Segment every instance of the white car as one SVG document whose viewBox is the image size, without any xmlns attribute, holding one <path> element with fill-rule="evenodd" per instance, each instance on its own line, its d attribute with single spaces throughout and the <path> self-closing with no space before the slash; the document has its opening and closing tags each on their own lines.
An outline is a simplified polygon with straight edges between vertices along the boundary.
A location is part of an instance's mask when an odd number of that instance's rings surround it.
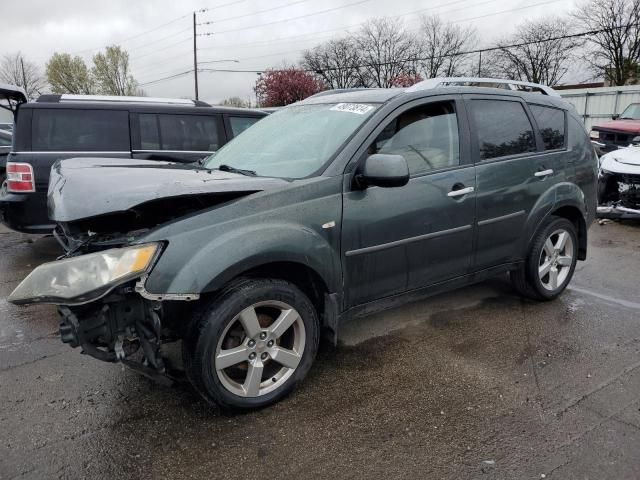
<svg viewBox="0 0 640 480">
<path fill-rule="evenodd" d="M 640 146 L 632 146 L 607 153 L 600 158 L 598 189 L 598 208 L 597 212 L 599 217 L 640 217 Z"/>
</svg>

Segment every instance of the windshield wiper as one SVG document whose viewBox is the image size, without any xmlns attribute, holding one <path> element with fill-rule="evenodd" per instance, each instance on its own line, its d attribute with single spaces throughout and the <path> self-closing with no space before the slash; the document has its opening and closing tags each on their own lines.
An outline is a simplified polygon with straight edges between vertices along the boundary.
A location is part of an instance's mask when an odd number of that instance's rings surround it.
<svg viewBox="0 0 640 480">
<path fill-rule="evenodd" d="M 233 173 L 236 173 L 248 176 L 255 176 L 257 175 L 255 171 L 251 170 L 241 169 L 233 167 L 229 165 L 224 164 L 220 164 L 216 169 L 222 171 Z"/>
</svg>

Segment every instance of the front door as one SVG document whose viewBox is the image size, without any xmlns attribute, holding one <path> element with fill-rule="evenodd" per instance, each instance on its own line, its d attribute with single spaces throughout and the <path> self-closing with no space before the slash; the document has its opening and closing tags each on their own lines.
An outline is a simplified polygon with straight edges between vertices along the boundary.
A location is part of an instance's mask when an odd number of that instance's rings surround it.
<svg viewBox="0 0 640 480">
<path fill-rule="evenodd" d="M 468 131 L 461 101 L 452 95 L 437 100 L 412 102 L 398 110 L 391 120 L 379 126 L 357 158 L 361 161 L 368 155 L 378 153 L 401 155 L 407 160 L 411 177 L 407 185 L 393 188 L 370 187 L 362 190 L 352 186 L 344 193 L 342 235 L 342 251 L 346 290 L 345 305 L 349 307 L 443 281 L 467 273 L 471 264 L 473 231 L 475 216 L 475 170 L 469 159 Z"/>
</svg>

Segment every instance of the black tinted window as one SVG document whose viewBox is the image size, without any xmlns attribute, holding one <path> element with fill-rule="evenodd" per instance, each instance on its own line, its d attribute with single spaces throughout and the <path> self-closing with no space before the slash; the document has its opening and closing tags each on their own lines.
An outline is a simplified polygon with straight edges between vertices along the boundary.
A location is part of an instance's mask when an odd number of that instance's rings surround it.
<svg viewBox="0 0 640 480">
<path fill-rule="evenodd" d="M 379 135 L 369 149 L 370 154 L 374 153 L 402 155 L 406 160 L 412 175 L 459 165 L 459 141 L 457 120 L 453 102 L 437 102 L 414 108 L 403 113 L 391 121 Z"/>
<path fill-rule="evenodd" d="M 146 150 L 191 151 L 200 151 L 205 152 L 218 150 L 221 143 L 219 139 L 220 116 L 169 114 L 139 114 L 140 134 L 140 149 Z"/>
<path fill-rule="evenodd" d="M 128 111 L 51 109 L 37 109 L 33 111 L 32 130 L 32 148 L 36 151 L 130 151 Z"/>
<path fill-rule="evenodd" d="M 564 111 L 554 108 L 546 107 L 538 105 L 530 105 L 530 108 L 537 124 L 543 140 L 545 150 L 559 149 L 564 147 L 565 129 L 565 116 Z"/>
<path fill-rule="evenodd" d="M 138 116 L 140 129 L 141 149 L 146 150 L 161 150 L 157 114 L 141 114 Z"/>
<path fill-rule="evenodd" d="M 229 116 L 229 121 L 233 135 L 234 137 L 238 135 L 248 128 L 252 125 L 259 120 L 259 118 L 253 117 L 237 117 Z"/>
<path fill-rule="evenodd" d="M 523 107 L 519 102 L 492 100 L 473 100 L 472 105 L 472 113 L 475 121 L 481 161 L 504 156 L 536 151 L 535 139 L 532 126 Z"/>
</svg>

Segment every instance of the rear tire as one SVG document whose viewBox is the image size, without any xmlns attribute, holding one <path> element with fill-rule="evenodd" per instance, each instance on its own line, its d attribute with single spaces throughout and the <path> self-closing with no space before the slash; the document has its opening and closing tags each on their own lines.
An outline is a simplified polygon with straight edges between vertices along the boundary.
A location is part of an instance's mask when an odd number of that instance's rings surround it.
<svg viewBox="0 0 640 480">
<path fill-rule="evenodd" d="M 4 196 L 7 192 L 6 175 L 6 171 L 2 170 L 1 172 L 0 170 L 0 196 Z"/>
<path fill-rule="evenodd" d="M 283 280 L 267 279 L 245 279 L 234 284 L 204 306 L 195 317 L 183 342 L 183 359 L 187 377 L 205 400 L 226 410 L 245 410 L 261 408 L 279 401 L 294 390 L 310 369 L 317 353 L 319 341 L 319 327 L 318 316 L 312 303 L 296 286 Z"/>
<path fill-rule="evenodd" d="M 577 232 L 574 224 L 565 218 L 552 216 L 539 228 L 530 244 L 527 256 L 523 265 L 517 270 L 510 273 L 512 284 L 518 293 L 533 300 L 546 301 L 554 299 L 562 293 L 572 278 L 577 263 L 578 245 Z"/>
</svg>

